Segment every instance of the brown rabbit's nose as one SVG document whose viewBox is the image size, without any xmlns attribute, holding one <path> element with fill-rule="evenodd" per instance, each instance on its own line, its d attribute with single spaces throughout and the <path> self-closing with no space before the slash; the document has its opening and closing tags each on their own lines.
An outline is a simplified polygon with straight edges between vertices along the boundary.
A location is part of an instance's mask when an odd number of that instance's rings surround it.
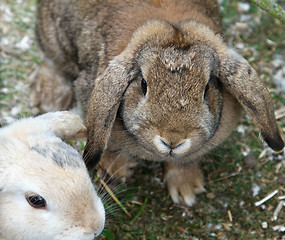
<svg viewBox="0 0 285 240">
<path fill-rule="evenodd" d="M 184 142 L 180 143 L 175 143 L 171 142 L 169 143 L 164 140 L 160 139 L 161 143 L 168 148 L 172 150 L 181 146 L 185 143 Z"/>
<path fill-rule="evenodd" d="M 156 136 L 154 141 L 157 149 L 161 152 L 170 154 L 171 155 L 173 154 L 171 153 L 178 154 L 182 154 L 188 150 L 191 144 L 190 143 L 190 139 L 166 139 L 159 136 Z"/>
</svg>

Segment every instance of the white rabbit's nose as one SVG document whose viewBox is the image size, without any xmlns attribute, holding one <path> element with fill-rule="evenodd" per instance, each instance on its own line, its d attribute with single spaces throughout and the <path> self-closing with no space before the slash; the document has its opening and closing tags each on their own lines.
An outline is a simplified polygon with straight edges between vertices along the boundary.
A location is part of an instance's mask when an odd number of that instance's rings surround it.
<svg viewBox="0 0 285 240">
<path fill-rule="evenodd" d="M 91 236 L 93 240 L 96 236 L 97 238 L 101 233 L 103 229 L 104 226 L 98 226 L 97 228 L 96 226 L 96 230 L 93 226 L 91 229 L 85 231 L 84 234 L 86 236 Z"/>
<path fill-rule="evenodd" d="M 97 213 L 97 216 L 92 216 L 84 226 L 83 225 L 85 232 L 84 230 L 84 235 L 87 236 L 91 236 L 93 237 L 92 239 L 99 236 L 103 230 L 104 226 L 104 216 L 102 219 Z"/>
<path fill-rule="evenodd" d="M 183 154 L 190 148 L 191 144 L 191 143 L 190 139 L 184 139 L 179 141 L 175 141 L 171 142 L 172 141 L 161 137 L 162 136 L 157 135 L 154 139 L 154 143 L 156 147 L 159 151 L 163 153 L 167 153 L 171 155 L 173 154 L 178 155 Z"/>
<path fill-rule="evenodd" d="M 86 237 L 86 239 L 90 239 L 94 240 L 94 238 L 98 237 L 101 233 L 101 231 L 97 233 L 91 232 L 87 231 L 89 232 L 84 232 L 84 237 Z"/>
</svg>

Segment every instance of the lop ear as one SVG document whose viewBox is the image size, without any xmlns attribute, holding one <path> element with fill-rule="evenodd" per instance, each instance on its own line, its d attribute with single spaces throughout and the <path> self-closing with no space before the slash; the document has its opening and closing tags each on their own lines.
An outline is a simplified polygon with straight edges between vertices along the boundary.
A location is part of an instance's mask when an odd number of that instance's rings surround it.
<svg viewBox="0 0 285 240">
<path fill-rule="evenodd" d="M 65 141 L 75 140 L 80 139 L 85 139 L 87 136 L 87 130 L 83 123 L 81 119 L 78 115 L 68 111 L 58 111 L 56 112 L 51 112 L 47 113 L 34 117 L 24 118 L 13 123 L 5 127 L 0 129 L 0 137 L 4 136 L 6 138 L 10 136 L 26 141 L 27 136 L 32 136 L 36 134 L 43 133 L 41 134 L 51 133 Z"/>
<path fill-rule="evenodd" d="M 227 54 L 220 57 L 219 78 L 231 94 L 236 98 L 253 120 L 259 129 L 263 138 L 272 149 L 278 151 L 282 150 L 284 146 L 284 143 L 279 133 L 270 95 L 268 91 L 259 78 L 256 72 L 243 57 L 231 50 L 228 50 Z"/>
<path fill-rule="evenodd" d="M 110 63 L 103 73 L 95 80 L 95 86 L 91 95 L 89 102 L 87 117 L 87 122 L 88 136 L 86 145 L 83 156 L 88 169 L 92 169 L 98 162 L 107 144 L 120 104 L 122 98 L 131 81 L 131 78 L 127 69 L 127 65 L 116 56 Z"/>
<path fill-rule="evenodd" d="M 46 131 L 52 131 L 55 135 L 59 137 L 63 140 L 66 141 L 84 139 L 87 137 L 87 130 L 83 123 L 83 122 L 80 117 L 76 114 L 68 111 L 59 111 L 57 112 L 50 112 L 39 116 L 34 119 L 30 118 L 30 125 L 31 125 L 34 132 L 36 132 L 38 127 L 40 132 L 41 127 L 43 132 L 45 126 L 47 127 Z M 31 132 L 33 130 L 28 130 Z"/>
</svg>

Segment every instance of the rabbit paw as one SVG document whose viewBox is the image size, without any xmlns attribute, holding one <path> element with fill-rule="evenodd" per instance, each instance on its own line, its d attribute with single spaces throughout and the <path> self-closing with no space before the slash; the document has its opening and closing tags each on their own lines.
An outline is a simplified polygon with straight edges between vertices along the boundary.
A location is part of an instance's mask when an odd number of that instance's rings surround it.
<svg viewBox="0 0 285 240">
<path fill-rule="evenodd" d="M 138 163 L 135 161 L 131 159 L 129 155 L 123 152 L 119 153 L 115 152 L 111 152 L 106 150 L 103 154 L 103 155 L 100 161 L 100 165 L 107 173 L 111 178 L 115 178 L 120 180 L 123 182 L 125 182 L 127 178 L 131 177 L 133 173 L 132 167 L 133 169 Z"/>
<path fill-rule="evenodd" d="M 55 111 L 62 110 L 66 110 L 71 107 L 73 100 L 73 94 L 72 85 L 65 78 L 64 74 L 55 69 L 52 62 L 45 60 L 39 67 L 39 68 L 34 71 L 30 77 L 31 87 L 31 102 L 41 110 L 45 112 Z"/>
<path fill-rule="evenodd" d="M 192 206 L 195 202 L 195 195 L 201 193 L 205 191 L 203 180 L 203 176 L 199 167 L 199 163 L 195 163 L 184 165 L 178 165 L 167 163 L 165 165 L 165 173 L 164 180 L 167 184 L 170 195 L 174 203 L 187 206 Z"/>
</svg>

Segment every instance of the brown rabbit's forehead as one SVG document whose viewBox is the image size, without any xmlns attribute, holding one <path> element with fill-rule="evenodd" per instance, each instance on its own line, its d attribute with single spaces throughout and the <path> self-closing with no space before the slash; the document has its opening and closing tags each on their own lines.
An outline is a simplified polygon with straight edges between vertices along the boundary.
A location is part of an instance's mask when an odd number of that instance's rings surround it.
<svg viewBox="0 0 285 240">
<path fill-rule="evenodd" d="M 142 75 L 148 83 L 150 93 L 162 92 L 159 97 L 163 97 L 166 93 L 176 95 L 180 92 L 184 100 L 187 98 L 196 99 L 203 94 L 211 73 L 213 70 L 213 66 L 212 62 L 216 61 L 209 51 L 202 54 L 195 49 L 195 47 L 187 49 L 179 49 L 175 47 L 167 47 L 167 48 L 156 50 L 156 54 L 153 54 L 153 50 L 149 50 L 152 54 L 147 54 L 147 49 L 142 55 L 144 59 L 138 62 Z M 157 97 L 159 94 L 150 94 L 150 97 Z M 145 61 L 145 56 L 147 56 L 147 61 Z"/>
</svg>

